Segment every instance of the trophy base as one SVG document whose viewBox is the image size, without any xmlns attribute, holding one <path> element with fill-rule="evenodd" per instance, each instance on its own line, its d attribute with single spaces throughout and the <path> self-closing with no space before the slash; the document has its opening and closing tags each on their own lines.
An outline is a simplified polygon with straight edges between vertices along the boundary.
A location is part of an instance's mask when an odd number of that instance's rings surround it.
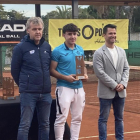
<svg viewBox="0 0 140 140">
<path fill-rule="evenodd" d="M 76 76 L 77 81 L 78 80 L 83 79 L 85 79 L 85 76 Z"/>
<path fill-rule="evenodd" d="M 15 100 L 17 98 L 14 96 L 0 96 L 1 99 L 6 100 Z"/>
</svg>

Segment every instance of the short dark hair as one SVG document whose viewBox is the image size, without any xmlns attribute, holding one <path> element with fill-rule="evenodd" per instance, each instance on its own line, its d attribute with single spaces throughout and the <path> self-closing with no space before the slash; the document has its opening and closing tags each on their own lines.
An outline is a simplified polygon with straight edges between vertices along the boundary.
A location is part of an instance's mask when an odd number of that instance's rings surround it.
<svg viewBox="0 0 140 140">
<path fill-rule="evenodd" d="M 106 34 L 107 33 L 107 29 L 110 28 L 115 28 L 116 30 L 117 26 L 113 24 L 106 24 L 108 25 L 104 26 L 103 30 L 103 34 Z"/>
<path fill-rule="evenodd" d="M 68 23 L 70 24 L 65 24 L 67 25 L 63 26 L 63 33 L 65 34 L 67 32 L 78 32 L 78 28 L 75 24 L 71 23 Z"/>
</svg>

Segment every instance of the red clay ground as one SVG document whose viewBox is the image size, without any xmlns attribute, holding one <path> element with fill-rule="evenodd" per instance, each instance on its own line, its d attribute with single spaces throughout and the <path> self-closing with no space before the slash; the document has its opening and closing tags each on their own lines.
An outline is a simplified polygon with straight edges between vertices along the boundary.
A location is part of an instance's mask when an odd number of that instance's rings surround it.
<svg viewBox="0 0 140 140">
<path fill-rule="evenodd" d="M 125 107 L 127 111 L 124 112 L 124 139 L 127 140 L 140 140 L 140 81 L 133 81 L 129 83 L 127 91 L 128 95 L 126 99 L 126 102 Z M 96 95 L 97 91 L 97 83 L 95 82 L 89 82 L 91 83 L 86 83 L 85 82 L 84 87 L 86 94 L 86 104 L 83 115 L 83 119 L 80 134 L 80 138 L 78 139 L 87 140 L 98 140 L 98 124 L 99 108 L 98 103 L 99 105 L 98 99 Z M 114 126 L 114 120 L 113 111 L 111 110 L 108 123 L 108 139 L 106 140 L 115 140 L 114 131 L 115 133 Z M 52 95 L 53 99 L 55 97 L 54 93 L 55 89 L 55 85 L 52 85 Z M 70 126 L 70 114 L 67 121 Z M 131 113 L 134 112 L 136 113 Z"/>
<path fill-rule="evenodd" d="M 127 92 L 127 96 L 125 104 L 124 121 L 124 139 L 127 140 L 140 140 L 140 71 L 138 72 L 134 72 L 130 74 L 133 75 L 129 78 L 131 79 L 128 85 Z M 98 107 L 99 103 L 96 93 L 97 95 L 97 82 L 94 82 L 91 80 L 93 82 L 90 82 L 84 83 L 84 87 L 86 94 L 86 105 L 83 114 L 83 119 L 81 127 L 80 136 L 80 138 L 78 139 L 85 140 L 98 140 L 98 126 L 99 106 Z M 115 140 L 114 131 L 114 120 L 113 111 L 111 110 L 108 123 L 108 136 L 107 140 Z M 55 93 L 55 84 L 52 84 L 52 97 L 55 98 L 54 91 Z M 15 93 L 17 96 L 18 92 L 18 90 L 16 87 L 15 89 Z M 70 126 L 70 114 L 67 121 Z M 90 79 L 96 79 L 94 75 L 91 76 Z M 2 94 L 2 90 L 0 90 L 0 94 Z M 10 76 L 9 74 L 8 78 Z"/>
</svg>

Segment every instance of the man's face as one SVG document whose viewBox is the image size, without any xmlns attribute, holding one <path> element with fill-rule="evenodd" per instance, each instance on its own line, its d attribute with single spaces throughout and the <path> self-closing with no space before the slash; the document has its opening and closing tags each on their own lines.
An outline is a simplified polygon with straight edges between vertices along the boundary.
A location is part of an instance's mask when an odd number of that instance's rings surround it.
<svg viewBox="0 0 140 140">
<path fill-rule="evenodd" d="M 77 32 L 65 32 L 63 35 L 64 39 L 65 37 L 65 42 L 70 45 L 74 45 L 76 41 L 77 37 Z"/>
<path fill-rule="evenodd" d="M 107 32 L 108 33 L 104 34 L 105 41 L 110 44 L 111 44 L 115 43 L 116 39 L 116 29 L 114 28 L 109 28 L 108 27 Z"/>
<path fill-rule="evenodd" d="M 27 33 L 29 33 L 30 39 L 35 41 L 35 44 L 39 44 L 40 41 L 42 37 L 43 29 L 42 24 L 36 24 L 30 23 L 30 27 L 31 28 L 27 29 Z"/>
</svg>

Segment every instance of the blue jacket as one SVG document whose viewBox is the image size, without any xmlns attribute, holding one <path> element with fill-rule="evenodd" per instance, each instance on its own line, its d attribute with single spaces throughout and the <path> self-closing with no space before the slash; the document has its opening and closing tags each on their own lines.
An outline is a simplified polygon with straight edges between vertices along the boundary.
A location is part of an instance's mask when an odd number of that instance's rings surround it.
<svg viewBox="0 0 140 140">
<path fill-rule="evenodd" d="M 19 87 L 19 92 L 22 93 L 50 93 L 51 91 L 50 70 L 49 72 L 50 67 L 51 57 L 51 47 L 44 39 L 44 38 L 41 39 L 39 45 L 36 45 L 33 40 L 30 40 L 28 35 L 26 35 L 22 41 L 14 47 L 11 65 L 11 73 L 16 83 Z"/>
</svg>

